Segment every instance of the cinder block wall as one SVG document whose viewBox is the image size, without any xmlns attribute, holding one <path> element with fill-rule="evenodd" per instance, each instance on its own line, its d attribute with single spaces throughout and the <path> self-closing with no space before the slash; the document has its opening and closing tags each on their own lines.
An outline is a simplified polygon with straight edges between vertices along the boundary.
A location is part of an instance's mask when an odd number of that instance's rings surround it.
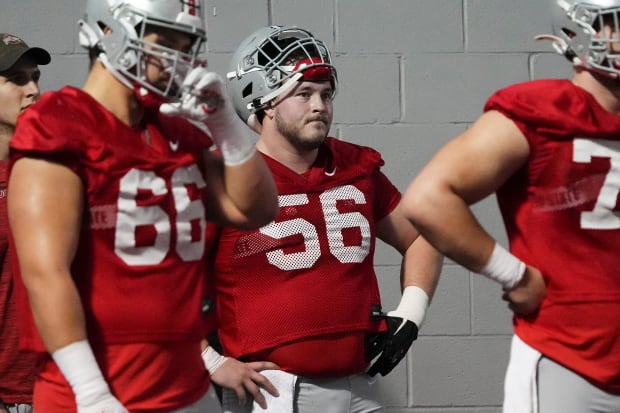
<svg viewBox="0 0 620 413">
<path fill-rule="evenodd" d="M 209 67 L 222 74 L 227 71 L 231 55 L 240 41 L 257 28 L 268 24 L 296 25 L 309 29 L 331 47 L 340 76 L 333 134 L 345 140 L 371 146 L 381 151 L 386 162 L 385 171 L 402 191 L 438 148 L 476 119 L 486 98 L 496 89 L 512 83 L 543 77 L 566 77 L 570 75 L 569 64 L 550 52 L 550 44 L 534 42 L 533 35 L 551 31 L 545 0 L 207 0 Z M 500 287 L 446 260 L 439 287 L 419 338 L 405 361 L 387 377 L 379 378 L 390 413 L 494 413 L 500 411 L 504 370 L 507 363 L 511 330 L 511 315 L 502 301 Z M 41 85 L 44 90 L 56 89 L 66 84 L 81 86 L 87 74 L 87 60 L 77 41 L 76 21 L 83 16 L 85 0 L 1 0 L 0 31 L 15 33 L 31 44 L 46 47 L 54 55 L 51 65 L 44 67 Z M 376 262 L 386 309 L 393 308 L 399 300 L 398 276 L 400 256 L 385 245 L 379 245 Z M 476 214 L 488 229 L 505 245 L 506 239 L 493 197 L 475 205 Z"/>
</svg>

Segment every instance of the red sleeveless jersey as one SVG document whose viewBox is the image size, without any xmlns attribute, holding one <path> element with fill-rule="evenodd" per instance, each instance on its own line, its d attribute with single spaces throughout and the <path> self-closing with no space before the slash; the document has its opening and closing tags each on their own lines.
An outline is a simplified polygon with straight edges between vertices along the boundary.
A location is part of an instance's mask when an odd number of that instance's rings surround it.
<svg viewBox="0 0 620 413">
<path fill-rule="evenodd" d="M 530 318 L 515 317 L 515 331 L 524 341 L 550 358 L 570 368 L 605 390 L 620 394 L 620 235 L 620 206 L 617 201 L 620 190 L 620 117 L 605 111 L 588 92 L 564 80 L 539 80 L 509 87 L 499 91 L 489 99 L 484 110 L 497 110 L 514 121 L 530 143 L 530 156 L 527 164 L 507 181 L 496 193 L 513 253 L 525 262 L 541 270 L 548 286 L 539 314 Z"/>
<path fill-rule="evenodd" d="M 375 244 L 375 223 L 389 214 L 399 202 L 400 193 L 380 171 L 383 161 L 378 153 L 371 149 L 329 138 L 321 148 L 315 165 L 305 174 L 297 174 L 273 159 L 265 156 L 278 187 L 280 208 L 277 220 L 258 230 L 244 231 L 227 228 L 221 229 L 215 265 L 217 292 L 217 310 L 220 339 L 227 354 L 238 357 L 274 348 L 287 343 L 302 341 L 307 338 L 354 332 L 363 337 L 363 332 L 376 331 L 380 324 L 370 318 L 371 306 L 381 304 L 373 263 Z M 311 364 L 316 362 L 299 353 L 299 359 Z M 349 349 L 331 348 L 325 351 L 345 352 Z M 356 346 L 363 348 L 363 339 Z"/>
<path fill-rule="evenodd" d="M 85 210 L 80 241 L 71 269 L 85 312 L 89 340 L 94 348 L 112 344 L 136 343 L 199 342 L 202 337 L 201 302 L 205 276 L 205 187 L 202 154 L 212 143 L 209 138 L 185 120 L 154 114 L 146 117 L 144 126 L 134 129 L 126 126 L 87 94 L 77 89 L 67 87 L 58 92 L 47 93 L 22 116 L 11 144 L 11 162 L 25 156 L 40 157 L 58 162 L 68 167 L 80 177 L 85 193 Z M 30 328 L 23 336 L 22 346 L 41 351 L 45 350 L 31 323 Z M 195 376 L 202 374 L 204 380 L 185 392 L 208 387 L 208 380 L 197 354 Z M 23 315 L 31 319 L 23 286 L 20 285 Z M 155 377 L 150 380 L 166 380 Z"/>
</svg>

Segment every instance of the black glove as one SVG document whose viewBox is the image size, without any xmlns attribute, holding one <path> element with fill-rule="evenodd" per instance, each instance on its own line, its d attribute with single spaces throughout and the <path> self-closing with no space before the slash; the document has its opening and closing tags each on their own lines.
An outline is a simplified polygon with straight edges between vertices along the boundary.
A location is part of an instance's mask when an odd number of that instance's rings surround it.
<svg viewBox="0 0 620 413">
<path fill-rule="evenodd" d="M 365 356 L 366 360 L 372 363 L 367 372 L 370 376 L 375 376 L 378 372 L 383 376 L 387 375 L 404 357 L 418 334 L 418 327 L 414 322 L 399 317 L 385 316 L 388 330 L 386 332 L 370 335 L 366 339 L 366 343 Z"/>
</svg>

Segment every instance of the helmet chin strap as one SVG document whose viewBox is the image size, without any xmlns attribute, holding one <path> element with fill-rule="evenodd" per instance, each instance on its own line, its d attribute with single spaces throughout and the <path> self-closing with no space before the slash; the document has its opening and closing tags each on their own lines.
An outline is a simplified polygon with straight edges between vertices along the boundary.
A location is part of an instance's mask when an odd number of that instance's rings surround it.
<svg viewBox="0 0 620 413">
<path fill-rule="evenodd" d="M 134 89 L 134 87 L 130 80 L 128 79 L 111 64 L 105 53 L 100 53 L 97 58 L 103 64 L 106 69 L 112 73 L 112 75 L 124 85 L 130 89 Z"/>
<path fill-rule="evenodd" d="M 266 95 L 261 98 L 260 101 L 261 106 L 262 106 L 268 103 L 279 95 L 289 91 L 297 82 L 299 80 L 303 77 L 303 72 L 297 72 L 290 78 L 281 86 L 277 89 Z"/>
<path fill-rule="evenodd" d="M 565 40 L 557 36 L 549 34 L 542 34 L 534 37 L 534 40 L 538 41 L 541 40 L 547 40 L 552 42 L 552 46 L 557 53 L 566 57 L 574 66 L 583 65 L 583 64 L 573 51 L 568 45 Z"/>
</svg>

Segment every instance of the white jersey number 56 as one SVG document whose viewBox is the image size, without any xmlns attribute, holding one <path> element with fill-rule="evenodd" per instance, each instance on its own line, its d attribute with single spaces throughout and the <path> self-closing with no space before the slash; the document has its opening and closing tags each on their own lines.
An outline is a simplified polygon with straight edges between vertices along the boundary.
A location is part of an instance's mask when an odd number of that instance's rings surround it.
<svg viewBox="0 0 620 413">
<path fill-rule="evenodd" d="M 339 200 L 348 200 L 358 204 L 366 204 L 365 195 L 357 188 L 351 185 L 346 185 L 324 191 L 319 197 L 325 221 L 329 251 L 340 263 L 358 263 L 363 261 L 369 253 L 371 240 L 370 225 L 367 219 L 359 212 L 340 213 L 336 205 Z M 296 234 L 300 234 L 304 237 L 305 250 L 301 252 L 287 253 L 281 248 L 267 253 L 267 259 L 273 265 L 283 270 L 295 270 L 309 268 L 318 260 L 322 253 L 320 245 L 318 232 L 314 224 L 302 218 L 294 219 L 272 223 L 260 229 L 260 232 L 273 238 L 280 239 Z M 309 197 L 305 194 L 279 195 L 279 204 L 281 208 L 309 204 Z M 342 231 L 347 228 L 359 228 L 361 240 L 359 245 L 345 246 Z"/>
</svg>

